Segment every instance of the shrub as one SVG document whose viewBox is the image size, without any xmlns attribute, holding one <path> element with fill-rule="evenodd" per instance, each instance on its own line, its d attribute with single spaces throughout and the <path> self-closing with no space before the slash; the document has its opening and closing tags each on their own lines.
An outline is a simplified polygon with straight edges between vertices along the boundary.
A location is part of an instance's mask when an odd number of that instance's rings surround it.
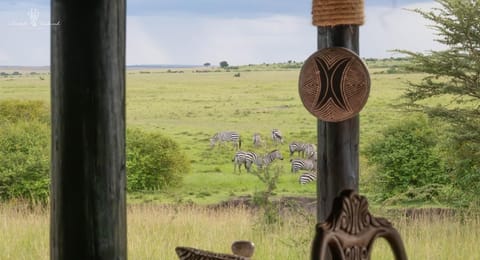
<svg viewBox="0 0 480 260">
<path fill-rule="evenodd" d="M 454 138 L 446 139 L 443 149 L 447 163 L 446 164 L 451 176 L 451 182 L 455 190 L 454 199 L 452 202 L 457 206 L 467 207 L 476 205 L 480 205 L 480 159 L 478 155 L 480 154 L 480 147 L 470 142 L 458 142 L 458 139 Z M 455 129 L 451 129 L 451 131 L 455 131 Z"/>
<path fill-rule="evenodd" d="M 258 206 L 262 209 L 261 218 L 260 224 L 270 225 L 282 222 L 278 213 L 279 209 L 278 205 L 271 200 L 271 196 L 275 195 L 274 190 L 276 190 L 279 177 L 281 171 L 278 166 L 273 170 L 273 174 L 268 168 L 266 168 L 251 172 L 264 184 L 264 190 L 256 191 L 253 195 L 253 203 Z"/>
<path fill-rule="evenodd" d="M 411 193 L 412 189 L 420 189 L 427 186 L 430 191 L 433 184 L 445 184 L 447 180 L 447 176 L 444 169 L 442 160 L 436 149 L 437 140 L 433 128 L 429 126 L 427 120 L 423 117 L 404 120 L 387 128 L 382 138 L 378 138 L 368 145 L 366 150 L 366 154 L 368 161 L 376 166 L 376 170 L 373 174 L 370 183 L 375 192 L 380 192 L 379 199 L 384 200 L 402 194 L 408 193 L 410 199 L 417 199 L 414 193 Z M 432 200 L 435 195 L 433 190 L 431 198 L 426 197 L 427 200 Z M 440 188 L 443 186 L 434 186 Z"/>
<path fill-rule="evenodd" d="M 50 134 L 49 127 L 46 122 L 48 121 L 48 111 L 47 107 L 43 102 L 37 101 L 0 101 L 0 200 L 6 200 L 16 198 L 25 199 L 31 201 L 45 202 L 48 200 L 50 179 L 49 172 L 49 160 L 50 148 L 49 144 Z"/>
<path fill-rule="evenodd" d="M 38 101 L 0 101 L 0 200 L 6 200 L 16 198 L 42 202 L 47 201 L 49 196 L 50 173 L 50 133 L 48 108 L 45 103 Z M 190 168 L 189 162 L 176 143 L 171 139 L 155 133 L 148 133 L 137 130 L 127 130 L 127 186 L 130 191 L 163 189 L 168 186 L 180 185 L 182 173 L 188 172 Z"/>
<path fill-rule="evenodd" d="M 4 101 L 0 101 L 0 124 L 22 122 L 34 121 L 38 121 L 44 123 L 49 123 L 50 119 L 49 109 L 46 103 L 42 101 L 34 101 L 6 100 Z"/>
<path fill-rule="evenodd" d="M 127 187 L 129 191 L 136 191 L 155 190 L 178 186 L 181 182 L 182 178 L 182 174 L 187 173 L 190 169 L 190 165 L 189 161 L 178 145 L 175 141 L 160 134 L 146 132 L 138 130 L 127 130 Z"/>
</svg>

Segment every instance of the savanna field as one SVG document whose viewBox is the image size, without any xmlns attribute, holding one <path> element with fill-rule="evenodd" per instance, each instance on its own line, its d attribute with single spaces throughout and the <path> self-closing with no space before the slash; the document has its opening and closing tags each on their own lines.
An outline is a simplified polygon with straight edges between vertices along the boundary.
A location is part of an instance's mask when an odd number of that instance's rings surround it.
<svg viewBox="0 0 480 260">
<path fill-rule="evenodd" d="M 299 173 L 291 173 L 288 143 L 292 141 L 316 143 L 316 119 L 305 110 L 298 95 L 298 83 L 299 69 L 272 65 L 243 66 L 230 72 L 214 68 L 164 69 L 139 68 L 127 70 L 127 128 L 159 133 L 176 141 L 189 160 L 191 165 L 179 186 L 167 188 L 160 191 L 132 192 L 128 194 L 128 253 L 130 259 L 176 259 L 174 248 L 179 245 L 195 247 L 218 252 L 230 252 L 231 241 L 242 239 L 254 241 L 256 248 L 254 259 L 308 259 L 315 218 L 312 212 L 299 209 L 284 214 L 273 224 L 266 225 L 260 212 L 242 207 L 213 208 L 212 205 L 240 196 L 250 196 L 266 187 L 258 177 L 245 171 L 235 173 L 232 159 L 235 152 L 230 143 L 210 148 L 210 139 L 216 132 L 230 130 L 239 132 L 242 138 L 242 150 L 251 150 L 263 154 L 278 148 L 285 159 L 275 161 L 270 167 L 280 174 L 272 199 L 288 196 L 299 197 L 316 197 L 315 183 L 300 185 L 298 181 Z M 476 243 L 480 239 L 480 217 L 472 210 L 443 215 L 422 214 L 416 218 L 406 217 L 403 209 L 413 205 L 383 204 L 371 199 L 371 210 L 377 215 L 388 217 L 401 234 L 410 259 L 480 259 L 480 250 Z M 389 71 L 391 64 L 369 63 L 372 83 L 370 97 L 360 116 L 360 192 L 370 198 L 374 197 L 376 189 L 367 183 L 375 169 L 368 164 L 362 149 L 379 136 L 386 127 L 410 115 L 398 106 L 408 81 L 417 81 L 425 75 Z M 49 208 L 10 201 L 0 203 L 0 259 L 49 259 Z M 0 77 L 0 100 L 41 100 L 49 104 L 50 95 L 48 71 L 17 70 L 3 70 L 7 72 L 19 71 L 22 75 Z M 386 242 L 381 240 L 375 243 L 372 259 L 393 259 Z M 274 145 L 270 136 L 272 128 L 280 129 L 286 141 L 281 145 Z M 259 132 L 265 145 L 258 148 L 253 146 L 252 135 Z M 442 203 L 415 204 L 416 207 L 444 208 Z"/>
</svg>

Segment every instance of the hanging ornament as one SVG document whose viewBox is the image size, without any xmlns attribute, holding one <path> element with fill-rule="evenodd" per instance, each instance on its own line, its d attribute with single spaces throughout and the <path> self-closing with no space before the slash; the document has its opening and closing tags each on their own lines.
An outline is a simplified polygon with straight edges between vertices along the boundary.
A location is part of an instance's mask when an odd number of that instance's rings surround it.
<svg viewBox="0 0 480 260">
<path fill-rule="evenodd" d="M 358 114 L 366 103 L 368 98 L 370 87 L 370 77 L 366 66 L 356 53 L 345 48 L 337 47 L 325 48 L 314 53 L 306 60 L 300 72 L 299 85 L 299 93 L 302 101 L 306 109 L 313 115 L 321 120 L 329 122 L 339 122 L 353 117 Z"/>
</svg>

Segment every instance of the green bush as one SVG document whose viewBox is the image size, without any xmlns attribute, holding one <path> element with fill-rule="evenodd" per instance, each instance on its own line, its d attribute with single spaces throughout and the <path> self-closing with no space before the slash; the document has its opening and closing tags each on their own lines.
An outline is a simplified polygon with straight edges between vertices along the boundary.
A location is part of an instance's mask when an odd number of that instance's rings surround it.
<svg viewBox="0 0 480 260">
<path fill-rule="evenodd" d="M 0 101 L 0 200 L 17 199 L 24 199 L 32 201 L 44 202 L 48 200 L 50 178 L 49 174 L 50 136 L 49 126 L 47 124 L 49 116 L 47 107 L 44 102 L 36 101 Z"/>
<path fill-rule="evenodd" d="M 42 101 L 5 100 L 0 102 L 0 125 L 7 123 L 11 123 L 33 121 L 37 121 L 48 124 L 50 122 L 50 118 L 49 109 L 46 103 Z"/>
<path fill-rule="evenodd" d="M 383 137 L 377 138 L 367 146 L 365 154 L 367 156 L 369 163 L 374 164 L 376 169 L 370 179 L 370 187 L 379 197 L 381 201 L 397 196 L 407 194 L 409 199 L 414 200 L 434 200 L 437 195 L 442 192 L 432 190 L 433 186 L 437 190 L 442 188 L 447 181 L 447 176 L 441 156 L 436 150 L 437 141 L 435 132 L 424 117 L 419 117 L 411 119 L 407 119 L 387 128 L 384 133 Z M 429 190 L 430 197 L 423 194 L 417 197 L 412 190 Z"/>
<path fill-rule="evenodd" d="M 480 154 L 480 147 L 470 142 L 458 142 L 458 139 L 453 138 L 451 139 L 447 139 L 443 147 L 444 153 L 447 163 L 446 162 L 451 178 L 451 183 L 455 189 L 453 194 L 454 200 L 452 201 L 455 206 L 468 207 L 476 206 L 480 205 L 480 159 L 478 155 Z M 455 131 L 455 129 L 451 129 L 451 131 Z"/>
<path fill-rule="evenodd" d="M 190 164 L 185 155 L 175 141 L 160 134 L 146 132 L 139 130 L 127 130 L 127 187 L 129 191 L 136 191 L 155 190 L 178 186 L 181 182 L 183 174 L 187 173 L 190 169 Z"/>
<path fill-rule="evenodd" d="M 17 199 L 24 199 L 44 202 L 48 200 L 50 179 L 50 134 L 48 106 L 44 103 L 39 101 L 9 101 L 0 101 L 0 200 Z M 171 139 L 155 133 L 149 133 L 138 130 L 127 130 L 127 186 L 129 191 L 154 190 L 180 185 L 182 175 L 190 170 L 190 164 L 186 157 L 181 151 L 177 143 Z"/>
</svg>

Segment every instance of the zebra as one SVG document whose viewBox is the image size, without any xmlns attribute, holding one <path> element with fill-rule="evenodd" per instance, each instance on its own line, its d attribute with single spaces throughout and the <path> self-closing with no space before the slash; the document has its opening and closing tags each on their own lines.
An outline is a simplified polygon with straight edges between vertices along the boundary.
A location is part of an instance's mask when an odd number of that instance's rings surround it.
<svg viewBox="0 0 480 260">
<path fill-rule="evenodd" d="M 234 156 L 235 157 L 231 160 L 234 164 L 234 172 L 236 172 L 237 165 L 240 173 L 242 163 L 247 170 L 247 172 L 250 172 L 251 167 L 252 163 L 257 165 L 257 167 L 261 168 L 263 163 L 263 157 L 262 157 L 254 152 L 244 151 L 237 151 Z"/>
<path fill-rule="evenodd" d="M 262 163 L 266 168 L 270 164 L 276 159 L 278 159 L 283 160 L 283 156 L 281 154 L 279 150 L 274 150 L 264 156 L 262 162 Z"/>
<path fill-rule="evenodd" d="M 280 130 L 276 129 L 273 129 L 272 132 L 272 139 L 274 144 L 283 144 L 283 138 L 281 133 Z"/>
<path fill-rule="evenodd" d="M 291 161 L 291 172 L 296 172 L 301 169 L 308 170 L 313 171 L 311 170 L 316 170 L 317 166 L 317 162 L 316 160 L 306 159 L 294 159 L 292 160 Z"/>
<path fill-rule="evenodd" d="M 261 137 L 259 133 L 254 133 L 253 136 L 253 145 L 256 147 L 262 146 L 263 142 L 261 139 Z"/>
<path fill-rule="evenodd" d="M 293 142 L 289 144 L 290 156 L 293 156 L 295 152 L 297 152 L 299 156 L 310 159 L 312 159 L 316 158 L 316 146 L 315 144 L 311 144 L 298 142 Z"/>
<path fill-rule="evenodd" d="M 315 172 L 304 172 L 304 173 L 300 175 L 299 179 L 299 183 L 302 184 L 307 184 L 307 183 L 315 181 L 317 178 L 317 173 Z"/>
<path fill-rule="evenodd" d="M 216 143 L 223 144 L 221 143 L 227 142 L 231 142 L 233 143 L 233 147 L 237 150 L 241 148 L 241 140 L 240 136 L 237 132 L 233 131 L 226 131 L 222 132 L 219 132 L 213 135 L 210 139 L 210 143 L 212 148 L 214 147 Z"/>
<path fill-rule="evenodd" d="M 312 159 L 316 160 L 317 156 L 317 148 L 315 144 L 305 144 L 304 151 L 306 158 L 311 159 Z"/>
<path fill-rule="evenodd" d="M 303 157 L 305 150 L 305 146 L 308 145 L 300 142 L 298 142 L 294 141 L 289 144 L 290 157 L 294 155 L 295 152 L 297 152 L 299 156 L 302 155 Z"/>
</svg>

